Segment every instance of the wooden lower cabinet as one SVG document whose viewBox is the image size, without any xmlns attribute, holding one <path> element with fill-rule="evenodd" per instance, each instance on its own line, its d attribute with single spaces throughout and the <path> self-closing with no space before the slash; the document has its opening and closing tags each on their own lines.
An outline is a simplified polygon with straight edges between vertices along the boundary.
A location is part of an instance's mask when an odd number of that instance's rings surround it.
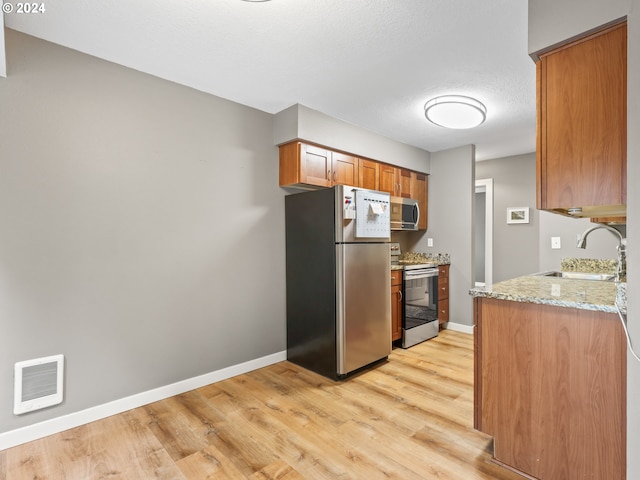
<svg viewBox="0 0 640 480">
<path fill-rule="evenodd" d="M 474 300 L 475 328 L 475 379 L 474 422 L 477 429 L 494 437 L 494 456 L 497 461 L 512 469 L 540 480 L 564 480 L 593 479 L 624 480 L 626 475 L 626 346 L 623 329 L 616 314 L 479 297 Z"/>
<path fill-rule="evenodd" d="M 401 339 L 402 335 L 402 308 L 403 304 L 402 293 L 402 270 L 391 270 L 391 297 L 392 319 L 392 328 L 391 337 L 393 341 Z"/>
<path fill-rule="evenodd" d="M 440 328 L 445 323 L 449 321 L 449 265 L 440 265 L 438 275 L 438 319 Z"/>
</svg>

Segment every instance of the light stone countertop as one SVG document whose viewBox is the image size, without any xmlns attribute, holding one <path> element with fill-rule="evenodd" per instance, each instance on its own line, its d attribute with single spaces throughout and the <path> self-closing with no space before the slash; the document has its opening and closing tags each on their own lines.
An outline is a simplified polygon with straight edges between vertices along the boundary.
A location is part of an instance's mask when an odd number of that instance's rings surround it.
<svg viewBox="0 0 640 480">
<path fill-rule="evenodd" d="M 402 264 L 412 265 L 415 264 L 436 263 L 438 265 L 448 265 L 451 263 L 450 254 L 444 253 L 434 253 L 408 252 L 400 255 L 398 259 L 399 263 Z"/>
<path fill-rule="evenodd" d="M 618 301 L 622 313 L 626 315 L 626 282 L 619 283 L 608 281 L 580 280 L 532 275 L 528 275 L 497 283 L 489 287 L 471 289 L 469 293 L 473 296 L 532 303 L 613 313 L 617 313 L 616 304 L 616 298 L 620 297 Z"/>
</svg>

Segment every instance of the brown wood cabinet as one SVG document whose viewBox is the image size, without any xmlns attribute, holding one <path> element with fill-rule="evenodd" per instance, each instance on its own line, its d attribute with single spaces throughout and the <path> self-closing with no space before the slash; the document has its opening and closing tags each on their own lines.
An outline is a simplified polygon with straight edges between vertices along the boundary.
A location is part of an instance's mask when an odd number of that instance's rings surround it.
<svg viewBox="0 0 640 480">
<path fill-rule="evenodd" d="M 426 230 L 428 226 L 428 175 L 411 171 L 411 192 L 412 198 L 418 199 L 418 203 L 420 214 L 418 225 L 418 230 Z"/>
<path fill-rule="evenodd" d="M 381 163 L 380 166 L 380 191 L 388 192 L 390 195 L 408 198 L 413 198 L 411 190 L 412 188 L 411 177 L 412 171 L 407 169 L 396 167 L 395 166 Z"/>
<path fill-rule="evenodd" d="M 280 186 L 304 186 L 329 187 L 339 184 L 353 185 L 357 186 L 359 182 L 358 175 L 358 158 L 322 147 L 299 142 L 294 142 L 280 146 L 279 153 L 280 158 L 279 173 L 279 180 Z"/>
<path fill-rule="evenodd" d="M 357 157 L 337 152 L 332 152 L 331 173 L 331 185 L 344 185 L 359 186 L 359 162 Z"/>
<path fill-rule="evenodd" d="M 624 480 L 626 472 L 626 345 L 623 330 L 616 314 L 478 297 L 474 301 L 475 331 L 475 398 L 474 403 L 475 425 L 477 429 L 494 437 L 494 456 L 497 461 L 526 475 L 545 480 L 575 480 L 587 478 L 614 480 Z"/>
<path fill-rule="evenodd" d="M 428 174 L 421 173 L 349 154 L 335 151 L 325 147 L 297 141 L 279 146 L 279 186 L 284 187 L 310 188 L 327 187 L 342 184 L 386 192 L 390 195 L 418 199 L 420 211 L 419 230 L 426 230 L 428 226 Z"/>
<path fill-rule="evenodd" d="M 449 265 L 440 265 L 438 275 L 438 319 L 440 327 L 445 323 L 449 321 Z"/>
<path fill-rule="evenodd" d="M 381 163 L 380 166 L 380 177 L 379 190 L 390 194 L 396 196 L 399 194 L 399 168 L 387 164 Z"/>
<path fill-rule="evenodd" d="M 537 208 L 566 214 L 577 207 L 583 211 L 576 216 L 593 217 L 614 217 L 626 215 L 626 155 L 627 135 L 626 131 L 627 103 L 627 30 L 626 23 L 621 23 L 542 54 L 537 63 Z"/>
<path fill-rule="evenodd" d="M 414 198 L 412 190 L 412 171 L 405 169 L 399 169 L 399 196 L 406 198 Z"/>
<path fill-rule="evenodd" d="M 402 296 L 402 270 L 391 270 L 391 297 L 392 319 L 392 326 L 391 337 L 392 341 L 401 339 L 402 335 L 402 305 L 403 301 Z"/>
<path fill-rule="evenodd" d="M 380 182 L 380 163 L 375 161 L 364 159 L 359 159 L 359 181 L 358 186 L 364 188 L 374 190 L 379 190 Z"/>
</svg>

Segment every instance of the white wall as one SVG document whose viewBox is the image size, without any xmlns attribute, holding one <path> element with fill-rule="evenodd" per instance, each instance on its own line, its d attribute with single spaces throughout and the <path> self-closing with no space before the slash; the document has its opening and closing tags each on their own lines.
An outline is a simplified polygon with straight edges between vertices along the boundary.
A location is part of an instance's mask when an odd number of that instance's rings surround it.
<svg viewBox="0 0 640 480">
<path fill-rule="evenodd" d="M 640 91 L 637 87 L 640 83 L 640 0 L 529 0 L 529 52 L 531 53 L 575 35 L 611 21 L 628 14 L 628 120 L 627 179 L 628 185 L 637 185 L 640 180 L 640 139 L 636 132 L 640 131 Z M 640 448 L 640 364 L 629 355 L 627 370 L 627 476 L 628 480 L 640 478 L 640 458 L 637 454 Z M 640 191 L 636 188 L 628 188 L 627 209 L 627 230 L 629 254 L 627 267 L 628 281 L 627 292 L 636 292 L 640 287 L 640 256 L 633 254 L 640 244 Z M 640 297 L 630 294 L 628 298 L 628 326 L 635 346 L 640 345 Z"/>
<path fill-rule="evenodd" d="M 418 237 L 413 235 L 414 244 L 411 249 L 418 252 L 437 253 L 449 253 L 451 258 L 449 294 L 450 322 L 469 326 L 473 325 L 473 316 L 472 299 L 468 290 L 474 287 L 473 262 L 473 220 L 475 189 L 474 169 L 475 161 L 475 149 L 473 145 L 431 153 L 431 174 L 429 178 L 429 224 L 427 232 Z M 434 238 L 434 247 L 427 247 L 427 238 Z"/>
<path fill-rule="evenodd" d="M 278 150 L 273 144 L 273 116 L 6 29 L 9 77 L 0 81 L 0 226 L 0 433 L 265 356 L 285 350 L 285 274 L 284 193 L 278 186 Z M 65 400 L 62 405 L 17 417 L 12 415 L 14 362 L 60 353 L 66 356 Z"/>
<path fill-rule="evenodd" d="M 275 115 L 274 122 L 274 143 L 278 145 L 294 140 L 300 139 L 331 147 L 337 150 L 341 150 L 365 157 L 421 172 L 426 173 L 430 172 L 429 160 L 430 156 L 429 152 L 382 136 L 304 106 L 296 104 Z"/>
</svg>

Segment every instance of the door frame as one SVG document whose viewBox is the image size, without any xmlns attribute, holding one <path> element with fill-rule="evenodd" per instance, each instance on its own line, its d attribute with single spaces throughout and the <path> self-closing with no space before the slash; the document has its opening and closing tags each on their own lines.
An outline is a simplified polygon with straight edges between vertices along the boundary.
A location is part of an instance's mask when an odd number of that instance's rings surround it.
<svg viewBox="0 0 640 480">
<path fill-rule="evenodd" d="M 476 286 L 483 286 L 492 285 L 493 281 L 493 204 L 494 200 L 493 185 L 493 178 L 475 180 L 475 193 L 485 192 L 485 251 L 483 252 L 485 260 L 485 281 L 483 285 L 476 281 Z M 475 252 L 476 255 L 481 252 Z"/>
</svg>

